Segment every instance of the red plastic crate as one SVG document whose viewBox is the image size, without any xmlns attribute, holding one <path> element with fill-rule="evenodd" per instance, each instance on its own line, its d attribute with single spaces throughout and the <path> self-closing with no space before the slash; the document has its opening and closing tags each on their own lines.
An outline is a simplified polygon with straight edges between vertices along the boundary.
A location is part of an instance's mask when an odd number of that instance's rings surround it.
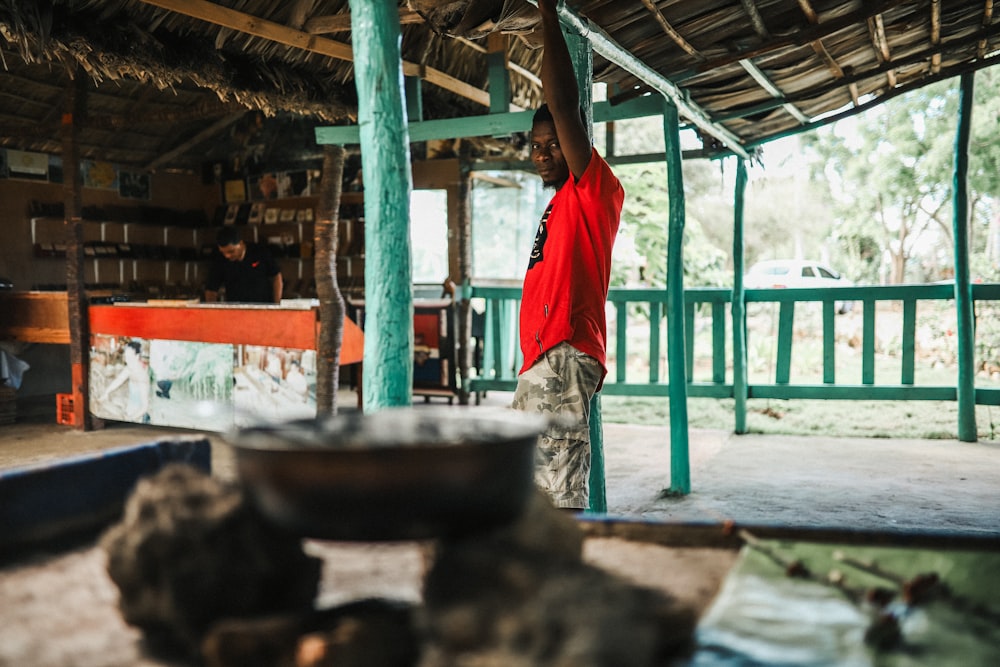
<svg viewBox="0 0 1000 667">
<path fill-rule="evenodd" d="M 57 423 L 72 426 L 76 425 L 76 420 L 74 410 L 74 400 L 72 394 L 56 394 L 57 410 Z"/>
</svg>

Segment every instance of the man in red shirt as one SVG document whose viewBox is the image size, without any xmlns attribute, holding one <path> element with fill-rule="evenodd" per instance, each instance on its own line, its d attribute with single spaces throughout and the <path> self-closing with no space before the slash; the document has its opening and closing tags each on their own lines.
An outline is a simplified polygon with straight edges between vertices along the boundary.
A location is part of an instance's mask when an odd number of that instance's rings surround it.
<svg viewBox="0 0 1000 667">
<path fill-rule="evenodd" d="M 560 28 L 555 0 L 539 0 L 543 38 L 542 83 L 547 102 L 535 113 L 531 134 L 531 158 L 545 186 L 557 189 L 540 222 L 524 281 L 520 317 L 520 343 L 525 362 L 521 369 L 512 407 L 541 413 L 553 419 L 540 439 L 536 461 L 536 483 L 548 493 L 557 508 L 583 509 L 588 506 L 588 482 L 590 467 L 589 407 L 606 374 L 606 328 L 605 305 L 610 277 L 612 248 L 619 224 L 625 191 L 605 161 L 594 149 L 580 113 L 579 94 L 568 50 Z"/>
</svg>

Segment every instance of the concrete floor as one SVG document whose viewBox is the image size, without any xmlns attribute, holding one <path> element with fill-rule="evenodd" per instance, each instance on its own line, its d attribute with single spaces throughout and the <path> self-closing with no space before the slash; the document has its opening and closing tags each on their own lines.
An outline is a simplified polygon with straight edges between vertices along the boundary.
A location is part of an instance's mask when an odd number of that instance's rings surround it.
<svg viewBox="0 0 1000 667">
<path fill-rule="evenodd" d="M 738 436 L 724 430 L 694 429 L 689 434 L 690 495 L 663 498 L 662 491 L 671 486 L 669 428 L 604 423 L 608 515 L 616 517 L 672 522 L 721 522 L 729 519 L 741 524 L 866 529 L 890 532 L 941 532 L 1000 537 L 1000 442 L 961 443 L 955 440 L 913 440 L 746 435 Z M 195 431 L 109 422 L 103 430 L 85 432 L 55 424 L 54 398 L 19 401 L 17 423 L 0 426 L 0 468 L 23 465 L 110 447 L 144 443 Z M 213 445 L 213 471 L 222 476 L 235 476 L 231 448 L 216 434 L 208 434 Z M 509 394 L 491 393 L 483 405 L 494 407 L 509 404 Z M 355 409 L 356 394 L 346 391 L 339 400 L 343 410 Z M 454 410 L 477 409 L 453 405 Z M 414 406 L 428 405 L 418 398 Z M 436 399 L 431 405 L 448 405 Z"/>
</svg>

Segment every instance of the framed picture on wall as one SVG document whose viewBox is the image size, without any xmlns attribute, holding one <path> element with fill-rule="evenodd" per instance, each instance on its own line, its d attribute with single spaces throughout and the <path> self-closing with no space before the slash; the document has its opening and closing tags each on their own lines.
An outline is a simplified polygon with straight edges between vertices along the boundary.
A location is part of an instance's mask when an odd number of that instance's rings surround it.
<svg viewBox="0 0 1000 667">
<path fill-rule="evenodd" d="M 247 196 L 246 183 L 244 179 L 231 179 L 224 182 L 223 191 L 224 200 L 226 203 L 243 202 L 247 200 Z"/>
<path fill-rule="evenodd" d="M 150 175 L 146 173 L 127 171 L 119 171 L 119 196 L 123 198 L 145 200 L 151 200 Z"/>
</svg>

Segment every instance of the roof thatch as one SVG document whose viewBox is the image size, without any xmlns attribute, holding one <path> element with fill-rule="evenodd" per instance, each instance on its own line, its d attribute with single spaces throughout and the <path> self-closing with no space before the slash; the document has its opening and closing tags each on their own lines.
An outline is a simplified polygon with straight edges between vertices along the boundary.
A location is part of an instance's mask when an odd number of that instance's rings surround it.
<svg viewBox="0 0 1000 667">
<path fill-rule="evenodd" d="M 274 133 L 272 161 L 319 155 L 310 130 L 316 125 L 352 123 L 356 115 L 347 0 L 186 0 L 53 0 L 37 2 L 0 1 L 0 48 L 4 69 L 0 76 L 0 146 L 60 154 L 59 124 L 72 79 L 88 81 L 88 105 L 81 138 L 81 155 L 151 169 L 196 169 L 211 156 L 238 153 L 249 133 Z M 607 45 L 595 58 L 595 80 L 609 84 L 613 102 L 657 90 L 675 97 L 688 120 L 700 115 L 708 154 L 723 151 L 718 135 L 747 148 L 811 126 L 830 114 L 851 113 L 932 81 L 991 65 L 997 28 L 990 3 L 901 0 L 642 0 L 635 2 L 568 0 L 565 8 Z M 400 3 L 404 73 L 423 76 L 423 115 L 427 120 L 487 113 L 487 48 L 505 48 L 510 67 L 514 105 L 531 109 L 542 101 L 537 78 L 541 52 L 536 47 L 537 11 L 525 0 L 405 0 Z"/>
</svg>

